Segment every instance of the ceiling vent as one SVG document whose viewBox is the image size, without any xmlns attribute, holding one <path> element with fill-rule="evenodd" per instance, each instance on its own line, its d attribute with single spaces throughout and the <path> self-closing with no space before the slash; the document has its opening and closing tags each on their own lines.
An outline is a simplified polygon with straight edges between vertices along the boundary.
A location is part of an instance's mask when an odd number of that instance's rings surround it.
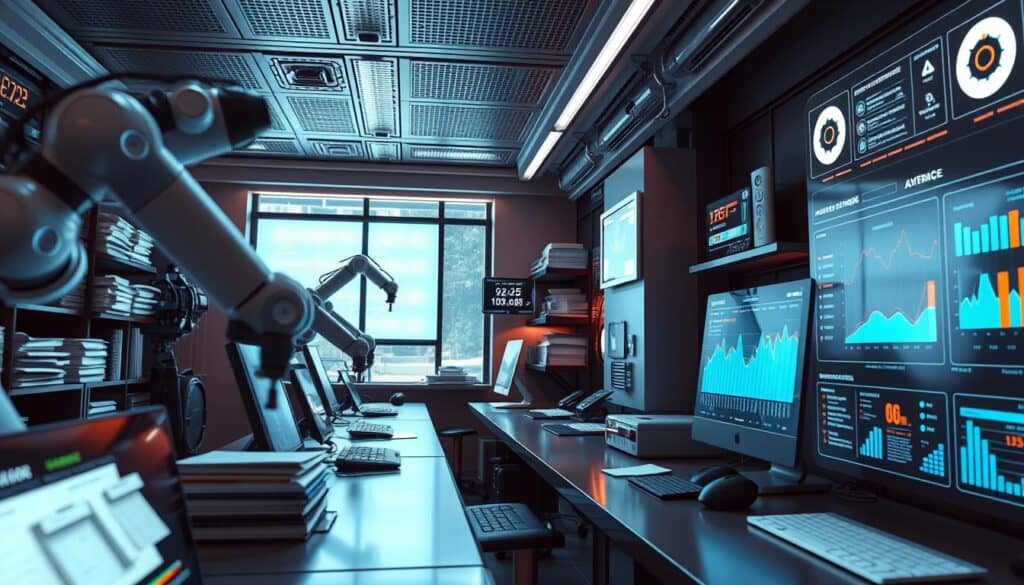
<svg viewBox="0 0 1024 585">
<path fill-rule="evenodd" d="M 195 0 L 38 0 L 39 4 L 45 9 L 67 30 L 77 32 L 127 34 L 152 36 L 157 33 L 163 36 L 197 36 L 225 38 L 238 38 L 237 32 L 220 1 Z"/>
<path fill-rule="evenodd" d="M 409 159 L 422 162 L 429 161 L 503 165 L 510 165 L 514 159 L 515 151 L 511 149 L 494 149 L 459 147 L 410 145 L 409 150 Z"/>
<path fill-rule="evenodd" d="M 410 61 L 411 73 L 411 99 L 423 100 L 452 101 L 535 105 L 539 103 L 552 79 L 554 71 L 548 68 L 538 67 L 420 61 Z"/>
<path fill-rule="evenodd" d="M 394 0 L 340 0 L 340 15 L 345 42 L 356 43 L 395 44 L 395 9 Z"/>
<path fill-rule="evenodd" d="M 412 119 L 411 136 L 430 138 L 448 138 L 493 141 L 519 141 L 528 125 L 533 113 L 529 110 L 495 107 L 466 106 L 413 103 L 410 108 Z"/>
<path fill-rule="evenodd" d="M 764 0 L 735 0 L 715 16 L 708 25 L 699 29 L 699 33 L 670 50 L 664 62 L 664 70 L 675 75 L 681 72 L 691 73 L 696 72 L 709 59 L 717 55 L 719 49 L 731 36 L 758 8 Z"/>
<path fill-rule="evenodd" d="M 507 0 L 484 2 L 477 0 L 411 0 L 409 27 L 411 44 L 444 47 L 462 47 L 528 50 L 561 53 L 567 53 L 587 4 L 587 0 Z"/>
<path fill-rule="evenodd" d="M 399 137 L 398 89 L 397 76 L 397 61 L 393 59 L 368 59 L 360 58 L 352 60 L 355 90 L 359 98 L 359 105 L 362 116 L 365 135 L 378 138 Z"/>
<path fill-rule="evenodd" d="M 299 91 L 319 91 L 342 92 L 347 91 L 342 61 L 329 59 L 297 57 L 269 57 L 271 69 L 278 83 L 284 89 Z"/>
<path fill-rule="evenodd" d="M 239 153 L 261 155 L 290 154 L 302 154 L 297 141 L 293 139 L 261 138 L 255 141 L 246 147 L 235 152 Z"/>
<path fill-rule="evenodd" d="M 400 152 L 400 144 L 392 142 L 368 142 L 367 146 L 369 153 L 371 159 L 377 161 L 398 161 L 401 159 Z"/>
<path fill-rule="evenodd" d="M 236 0 L 226 3 L 239 24 L 243 37 L 251 39 L 302 42 L 335 42 L 336 38 L 330 6 L 327 0 Z"/>
<path fill-rule="evenodd" d="M 339 134 L 354 135 L 358 134 L 352 115 L 351 101 L 347 98 L 319 96 L 305 96 L 287 95 L 286 100 L 292 109 L 299 126 L 303 131 L 316 134 Z"/>
<path fill-rule="evenodd" d="M 362 144 L 356 141 L 309 140 L 309 143 L 316 155 L 323 157 L 330 158 L 359 159 L 364 158 Z"/>
<path fill-rule="evenodd" d="M 255 61 L 251 55 L 241 53 L 147 49 L 131 47 L 98 47 L 96 51 L 98 57 L 113 71 L 126 71 L 167 75 L 174 75 L 231 80 L 248 89 L 268 91 L 269 90 L 259 71 Z"/>
</svg>

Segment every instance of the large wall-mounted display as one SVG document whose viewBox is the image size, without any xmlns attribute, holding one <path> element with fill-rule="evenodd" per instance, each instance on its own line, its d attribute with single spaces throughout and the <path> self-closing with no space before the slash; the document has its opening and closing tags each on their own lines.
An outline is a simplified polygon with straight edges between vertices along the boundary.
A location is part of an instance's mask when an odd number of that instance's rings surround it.
<svg viewBox="0 0 1024 585">
<path fill-rule="evenodd" d="M 811 272 L 817 283 L 814 322 L 814 413 L 807 436 L 814 436 L 813 461 L 818 467 L 883 483 L 899 491 L 991 519 L 1023 516 L 1024 510 L 1024 184 L 1024 59 L 1018 58 L 1024 38 L 1024 6 L 1020 0 L 966 2 L 944 13 L 939 8 L 877 43 L 876 47 L 825 82 L 806 103 L 807 178 Z"/>
</svg>

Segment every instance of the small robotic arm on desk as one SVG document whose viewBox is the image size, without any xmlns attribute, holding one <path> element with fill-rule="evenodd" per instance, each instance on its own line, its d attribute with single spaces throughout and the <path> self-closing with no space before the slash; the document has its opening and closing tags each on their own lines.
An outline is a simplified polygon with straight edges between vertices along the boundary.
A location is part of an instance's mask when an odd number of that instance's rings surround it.
<svg viewBox="0 0 1024 585">
<path fill-rule="evenodd" d="M 228 336 L 235 341 L 261 346 L 261 374 L 274 378 L 283 377 L 295 347 L 314 325 L 314 300 L 308 291 L 289 277 L 271 272 L 185 167 L 247 144 L 272 124 L 265 100 L 250 92 L 184 80 L 168 91 L 137 96 L 91 83 L 59 94 L 45 118 L 38 152 L 16 160 L 11 173 L 0 176 L 0 300 L 6 303 L 49 303 L 69 293 L 86 273 L 87 257 L 79 236 L 82 223 L 80 215 L 104 200 L 117 202 L 156 240 L 162 251 L 191 275 L 230 317 Z M 0 391 L 0 433 L 24 428 L 8 398 Z M 11 134 L 23 129 L 14 125 Z"/>
</svg>

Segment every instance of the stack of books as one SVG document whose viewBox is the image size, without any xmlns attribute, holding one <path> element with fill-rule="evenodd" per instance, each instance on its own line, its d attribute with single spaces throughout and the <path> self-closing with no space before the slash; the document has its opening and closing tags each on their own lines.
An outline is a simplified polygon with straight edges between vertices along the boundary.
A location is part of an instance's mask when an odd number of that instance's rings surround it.
<svg viewBox="0 0 1024 585">
<path fill-rule="evenodd" d="M 543 316 L 562 316 L 585 317 L 589 314 L 589 305 L 586 296 L 580 288 L 548 288 L 548 293 L 543 302 L 540 313 Z"/>
<path fill-rule="evenodd" d="M 543 248 L 540 258 L 531 266 L 531 274 L 536 277 L 550 268 L 559 269 L 586 269 L 588 265 L 588 253 L 581 243 L 550 243 Z"/>
<path fill-rule="evenodd" d="M 57 302 L 56 306 L 67 308 L 79 311 L 85 306 L 85 278 L 70 292 L 64 296 Z"/>
<path fill-rule="evenodd" d="M 101 212 L 99 216 L 99 235 L 97 243 L 97 252 L 100 257 L 105 257 L 120 261 L 152 267 L 151 257 L 153 246 L 153 241 L 151 236 L 139 230 L 125 219 L 113 213 Z"/>
<path fill-rule="evenodd" d="M 93 400 L 89 402 L 89 407 L 87 417 L 92 417 L 116 411 L 117 409 L 117 404 L 116 400 Z"/>
<path fill-rule="evenodd" d="M 127 343 L 128 347 L 127 379 L 134 380 L 141 378 L 143 375 L 143 335 L 141 329 L 137 327 L 132 327 L 128 335 Z"/>
<path fill-rule="evenodd" d="M 324 463 L 327 454 L 321 452 L 275 452 L 213 451 L 178 462 L 195 540 L 274 540 L 285 539 L 306 540 L 323 522 L 322 529 L 333 520 L 334 513 L 326 511 L 329 469 Z"/>
<path fill-rule="evenodd" d="M 17 331 L 14 338 L 15 349 L 11 384 L 15 387 L 25 387 L 101 381 L 105 378 L 108 349 L 106 340 L 96 339 L 35 338 Z"/>
<path fill-rule="evenodd" d="M 108 340 L 107 379 L 110 380 L 117 380 L 121 379 L 122 365 L 122 357 L 124 346 L 124 329 L 113 329 L 110 334 Z"/>
<path fill-rule="evenodd" d="M 129 393 L 127 399 L 127 404 L 129 409 L 151 405 L 151 394 L 148 392 L 139 392 L 137 393 Z"/>
<path fill-rule="evenodd" d="M 544 340 L 536 346 L 529 348 L 527 358 L 529 364 L 538 367 L 586 367 L 588 339 L 584 336 L 552 333 L 547 333 Z"/>
<path fill-rule="evenodd" d="M 131 316 L 133 307 L 134 289 L 132 284 L 127 278 L 117 275 L 97 276 L 93 282 L 92 312 L 101 313 L 114 316 L 127 317 Z"/>
<path fill-rule="evenodd" d="M 157 306 L 160 300 L 161 292 L 159 288 L 150 285 L 140 284 L 132 284 L 133 294 L 131 309 L 131 315 L 139 317 L 152 317 L 156 312 Z"/>
<path fill-rule="evenodd" d="M 478 378 L 467 373 L 464 368 L 453 366 L 443 366 L 437 370 L 437 375 L 425 375 L 425 381 L 429 384 L 475 384 L 479 382 Z"/>
</svg>

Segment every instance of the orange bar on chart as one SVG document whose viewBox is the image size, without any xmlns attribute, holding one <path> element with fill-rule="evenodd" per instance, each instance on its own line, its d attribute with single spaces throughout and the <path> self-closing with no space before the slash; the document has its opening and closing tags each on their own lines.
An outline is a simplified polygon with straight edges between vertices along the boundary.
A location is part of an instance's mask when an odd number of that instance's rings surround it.
<svg viewBox="0 0 1024 585">
<path fill-rule="evenodd" d="M 1015 209 L 1008 212 L 1009 228 L 1009 242 L 1011 248 L 1017 248 L 1021 245 L 1020 222 L 1020 217 L 1019 210 Z"/>
<path fill-rule="evenodd" d="M 1001 328 L 1010 328 L 1009 279 L 1009 271 L 1002 271 L 997 273 L 997 290 L 1000 306 L 1000 324 Z"/>
<path fill-rule="evenodd" d="M 930 280 L 926 282 L 927 300 L 927 307 L 932 308 L 936 308 L 936 292 L 935 281 Z"/>
</svg>

